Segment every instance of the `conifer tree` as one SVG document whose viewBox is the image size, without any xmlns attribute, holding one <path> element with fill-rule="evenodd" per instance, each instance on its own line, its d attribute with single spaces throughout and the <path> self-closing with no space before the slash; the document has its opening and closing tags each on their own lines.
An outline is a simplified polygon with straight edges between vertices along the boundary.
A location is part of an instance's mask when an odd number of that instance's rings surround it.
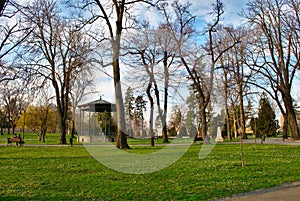
<svg viewBox="0 0 300 201">
<path fill-rule="evenodd" d="M 270 102 L 265 93 L 264 92 L 261 96 L 261 98 L 259 104 L 259 109 L 256 128 L 257 130 L 257 135 L 262 137 L 271 136 L 275 133 L 278 126 L 277 125 L 276 117 L 275 112 L 270 103 Z"/>
</svg>

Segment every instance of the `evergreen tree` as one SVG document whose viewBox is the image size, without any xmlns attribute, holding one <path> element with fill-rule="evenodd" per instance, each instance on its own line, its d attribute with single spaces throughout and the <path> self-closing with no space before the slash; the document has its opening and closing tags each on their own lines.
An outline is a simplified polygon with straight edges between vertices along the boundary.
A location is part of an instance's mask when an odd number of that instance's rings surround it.
<svg viewBox="0 0 300 201">
<path fill-rule="evenodd" d="M 128 130 L 127 131 L 127 135 L 132 136 L 133 136 L 132 119 L 133 121 L 134 113 L 134 101 L 135 99 L 133 95 L 133 91 L 132 88 L 129 87 L 126 92 L 125 97 L 125 101 L 124 106 L 126 121 L 127 126 L 126 126 Z"/>
<path fill-rule="evenodd" d="M 186 103 L 188 107 L 188 109 L 185 120 L 185 126 L 187 130 L 187 131 L 191 137 L 195 137 L 196 134 L 197 136 L 197 127 L 196 127 L 198 123 L 199 118 L 198 116 L 199 113 L 197 109 L 198 109 L 197 103 L 197 99 L 195 94 L 191 92 L 186 101 Z"/>
<path fill-rule="evenodd" d="M 170 120 L 168 126 L 169 124 L 169 134 L 172 136 L 174 136 L 178 134 L 176 133 L 180 131 L 182 116 L 181 111 L 179 106 L 174 106 L 173 109 L 173 114 L 171 114 Z"/>
<path fill-rule="evenodd" d="M 270 103 L 270 102 L 265 93 L 263 93 L 260 100 L 259 105 L 259 109 L 256 127 L 257 131 L 257 135 L 262 137 L 271 136 L 275 134 L 278 126 L 277 124 L 278 124 L 276 120 L 275 119 L 276 117 L 275 112 Z"/>
<path fill-rule="evenodd" d="M 125 108 L 125 114 L 130 118 L 128 119 L 132 119 L 134 114 L 134 98 L 132 89 L 129 87 L 126 92 L 125 97 L 125 104 L 124 102 Z"/>
<path fill-rule="evenodd" d="M 146 111 L 146 101 L 144 100 L 142 95 L 138 95 L 140 96 L 137 96 L 135 100 L 134 115 L 135 118 L 141 121 L 142 129 L 143 129 L 144 116 L 143 112 L 144 112 L 145 109 Z"/>
</svg>

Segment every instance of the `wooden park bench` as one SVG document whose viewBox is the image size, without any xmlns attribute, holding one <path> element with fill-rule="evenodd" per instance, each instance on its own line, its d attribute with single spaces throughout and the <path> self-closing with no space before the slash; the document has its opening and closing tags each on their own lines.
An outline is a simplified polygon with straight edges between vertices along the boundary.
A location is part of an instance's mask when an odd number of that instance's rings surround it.
<svg viewBox="0 0 300 201">
<path fill-rule="evenodd" d="M 19 145 L 21 146 L 25 143 L 22 137 L 20 136 L 17 136 L 8 138 L 7 137 L 8 143 L 7 145 L 12 145 L 13 142 L 16 142 L 16 146 L 20 146 Z"/>
</svg>

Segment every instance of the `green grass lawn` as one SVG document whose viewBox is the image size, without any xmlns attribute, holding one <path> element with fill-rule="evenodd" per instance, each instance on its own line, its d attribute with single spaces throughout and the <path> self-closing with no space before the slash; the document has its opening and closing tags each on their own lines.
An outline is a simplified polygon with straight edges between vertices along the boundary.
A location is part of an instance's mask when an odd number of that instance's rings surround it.
<svg viewBox="0 0 300 201">
<path fill-rule="evenodd" d="M 240 145 L 216 145 L 208 157 L 202 160 L 197 159 L 201 144 L 191 145 L 188 152 L 178 161 L 167 168 L 151 174 L 133 175 L 117 172 L 107 168 L 90 156 L 82 145 L 59 147 L 26 147 L 4 146 L 0 147 L 0 200 L 103 200 L 207 200 L 219 198 L 263 188 L 269 188 L 290 181 L 300 180 L 300 147 L 277 145 L 257 145 L 257 149 L 252 145 L 244 145 L 246 167 L 242 169 L 240 159 Z M 139 153 L 152 152 L 161 148 L 157 147 L 144 147 L 140 146 L 135 148 L 130 152 Z"/>
<path fill-rule="evenodd" d="M 45 145 L 55 145 L 59 144 L 60 140 L 60 134 L 52 134 L 48 133 L 46 136 L 45 142 L 39 141 L 38 138 L 37 134 L 29 132 L 30 133 L 25 133 L 24 136 L 25 145 L 27 144 L 36 145 L 34 144 Z M 140 139 L 128 138 L 128 142 L 130 145 L 145 144 L 149 144 L 150 146 L 150 139 Z M 11 134 L 3 134 L 5 135 L 0 135 L 0 145 L 3 144 L 7 144 L 7 138 L 11 137 Z M 155 144 L 163 144 L 162 139 L 163 138 L 159 138 L 155 140 Z M 67 141 L 69 144 L 69 141 L 70 135 L 67 135 Z M 73 140 L 74 144 L 82 144 L 76 142 L 76 139 Z M 18 134 L 20 133 L 22 137 L 22 133 L 18 132 L 16 133 Z M 172 139 L 169 140 L 172 141 Z M 16 144 L 14 143 L 13 143 L 14 145 Z"/>
<path fill-rule="evenodd" d="M 29 132 L 24 134 L 24 138 L 25 144 L 41 144 L 39 145 L 59 144 L 60 140 L 60 134 L 51 134 L 49 133 L 46 135 L 45 142 L 39 141 L 38 138 L 37 134 Z M 7 138 L 11 137 L 11 134 L 3 134 L 5 135 L 0 135 L 0 144 L 7 144 Z M 67 142 L 69 142 L 70 135 L 67 135 Z M 22 133 L 18 132 L 17 133 L 17 134 L 21 134 L 22 137 Z M 76 144 L 77 144 L 75 141 L 73 142 Z M 15 143 L 14 144 L 15 146 Z"/>
</svg>

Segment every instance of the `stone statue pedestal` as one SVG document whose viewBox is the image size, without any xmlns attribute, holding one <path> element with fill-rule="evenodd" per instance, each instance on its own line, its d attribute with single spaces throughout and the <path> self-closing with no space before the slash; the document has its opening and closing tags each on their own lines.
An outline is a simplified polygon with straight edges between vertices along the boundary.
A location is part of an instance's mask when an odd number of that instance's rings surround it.
<svg viewBox="0 0 300 201">
<path fill-rule="evenodd" d="M 224 140 L 222 137 L 221 129 L 219 126 L 217 129 L 217 136 L 215 140 L 217 142 L 223 142 Z"/>
</svg>

